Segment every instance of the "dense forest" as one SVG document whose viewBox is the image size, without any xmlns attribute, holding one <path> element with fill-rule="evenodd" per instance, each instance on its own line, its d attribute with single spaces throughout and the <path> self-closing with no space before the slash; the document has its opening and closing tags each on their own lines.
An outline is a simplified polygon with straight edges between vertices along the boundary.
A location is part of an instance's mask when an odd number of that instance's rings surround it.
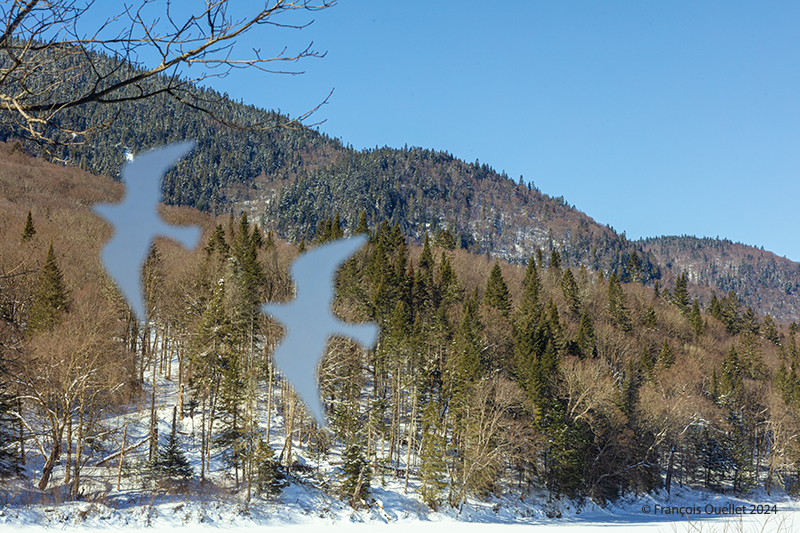
<svg viewBox="0 0 800 533">
<path fill-rule="evenodd" d="M 457 226 L 420 234 L 399 219 L 375 218 L 363 208 L 354 220 L 334 212 L 312 226 L 310 219 L 295 228 L 300 242 L 288 242 L 247 212 L 214 216 L 186 207 L 163 207 L 163 217 L 174 223 L 200 225 L 205 232 L 200 246 L 189 253 L 168 240 L 155 241 L 143 270 L 149 321 L 139 325 L 99 262 L 99 251 L 112 229 L 88 209 L 95 203 L 120 201 L 123 186 L 105 178 L 28 157 L 18 145 L 4 143 L 0 150 L 0 468 L 6 478 L 28 473 L 37 491 L 64 491 L 73 497 L 134 484 L 148 493 L 225 490 L 251 498 L 271 498 L 292 480 L 310 483 L 356 507 L 370 504 L 370 488 L 387 478 L 398 479 L 432 509 L 499 492 L 526 495 L 534 491 L 603 503 L 627 494 L 688 485 L 746 494 L 756 488 L 800 490 L 800 388 L 797 328 L 744 306 L 735 292 L 711 292 L 706 306 L 697 297 L 709 288 L 693 284 L 685 272 L 672 281 L 648 279 L 645 261 L 631 251 L 622 276 L 586 261 L 576 265 L 557 247 L 536 249 L 522 265 L 464 248 Z M 329 426 L 320 429 L 271 363 L 271 352 L 283 336 L 281 325 L 259 312 L 261 302 L 291 300 L 294 290 L 288 267 L 296 255 L 329 240 L 357 233 L 369 234 L 369 243 L 338 271 L 335 311 L 345 321 L 378 323 L 382 331 L 375 350 L 365 351 L 347 339 L 331 338 L 317 374 Z"/>
</svg>

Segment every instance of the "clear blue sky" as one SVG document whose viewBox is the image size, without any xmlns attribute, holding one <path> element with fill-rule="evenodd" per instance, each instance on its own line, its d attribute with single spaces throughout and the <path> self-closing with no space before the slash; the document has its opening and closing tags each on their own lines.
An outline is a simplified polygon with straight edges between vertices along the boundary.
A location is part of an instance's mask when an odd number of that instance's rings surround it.
<svg viewBox="0 0 800 533">
<path fill-rule="evenodd" d="M 335 87 L 328 104 L 315 114 L 312 121 L 327 120 L 319 129 L 357 148 L 412 145 L 447 151 L 469 162 L 477 159 L 516 179 L 521 175 L 550 196 L 560 196 L 601 223 L 610 225 L 630 238 L 683 234 L 726 238 L 758 246 L 800 262 L 800 237 L 797 233 L 800 192 L 800 2 L 590 2 L 516 2 L 344 0 L 332 8 L 291 20 L 316 20 L 303 31 L 263 28 L 238 44 L 242 52 L 255 45 L 266 55 L 288 45 L 290 54 L 313 41 L 315 50 L 328 52 L 324 59 L 308 59 L 297 65 L 306 74 L 286 77 L 244 70 L 210 84 L 238 100 L 297 116 L 320 102 Z"/>
</svg>

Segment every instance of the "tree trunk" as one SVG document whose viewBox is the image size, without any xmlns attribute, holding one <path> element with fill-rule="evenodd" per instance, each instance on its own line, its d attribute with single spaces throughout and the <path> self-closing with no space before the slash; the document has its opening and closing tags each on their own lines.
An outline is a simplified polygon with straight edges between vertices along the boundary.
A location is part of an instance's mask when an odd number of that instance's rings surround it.
<svg viewBox="0 0 800 533">
<path fill-rule="evenodd" d="M 56 462 L 60 456 L 61 452 L 61 435 L 58 435 L 53 438 L 53 447 L 50 454 L 45 463 L 42 470 L 42 476 L 38 486 L 39 490 L 45 490 L 47 486 Z"/>
<path fill-rule="evenodd" d="M 82 458 L 83 438 L 84 438 L 83 431 L 83 415 L 81 414 L 78 419 L 78 428 L 76 440 L 76 445 L 75 458 L 73 464 L 73 473 L 72 488 L 71 490 L 73 498 L 77 498 L 79 493 L 80 478 L 80 474 Z"/>
<path fill-rule="evenodd" d="M 118 466 L 117 479 L 117 491 L 120 492 L 121 480 L 121 475 L 122 467 L 125 451 L 127 435 L 128 426 L 128 422 L 126 422 L 124 428 L 123 437 L 120 455 Z"/>
<path fill-rule="evenodd" d="M 666 478 L 665 483 L 665 488 L 669 494 L 671 490 L 671 484 L 673 472 L 674 457 L 675 448 L 673 444 L 670 449 L 670 452 L 668 462 L 668 466 Z"/>
<path fill-rule="evenodd" d="M 71 467 L 72 431 L 72 418 L 70 417 L 67 422 L 66 452 L 64 484 L 69 486 L 71 478 Z"/>
</svg>

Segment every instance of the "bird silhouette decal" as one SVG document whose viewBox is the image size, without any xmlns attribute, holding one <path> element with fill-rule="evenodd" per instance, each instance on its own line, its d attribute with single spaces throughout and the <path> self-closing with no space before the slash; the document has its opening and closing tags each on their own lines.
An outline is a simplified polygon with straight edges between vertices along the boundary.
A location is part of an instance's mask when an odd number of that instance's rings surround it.
<svg viewBox="0 0 800 533">
<path fill-rule="evenodd" d="M 366 237 L 362 235 L 346 239 L 341 239 L 321 245 L 303 254 L 292 263 L 291 271 L 296 287 L 296 299 L 289 304 L 264 304 L 262 310 L 284 324 L 286 331 L 284 339 L 276 348 L 274 354 L 275 363 L 303 401 L 320 426 L 326 425 L 315 372 L 329 336 L 338 335 L 352 338 L 368 349 L 375 345 L 378 335 L 378 327 L 374 324 L 350 324 L 342 322 L 332 314 L 331 307 L 334 297 L 334 278 L 337 268 L 366 242 Z"/>
<path fill-rule="evenodd" d="M 196 227 L 181 227 L 169 225 L 160 219 L 157 209 L 161 194 L 161 179 L 167 170 L 195 146 L 192 141 L 165 146 L 139 155 L 124 165 L 121 174 L 126 187 L 126 195 L 123 203 L 97 205 L 93 209 L 114 227 L 114 235 L 102 250 L 102 260 L 106 270 L 118 285 L 140 322 L 144 321 L 147 317 L 141 279 L 141 269 L 151 245 L 153 237 L 159 235 L 173 238 L 188 248 L 194 248 L 200 237 L 200 229 Z"/>
</svg>

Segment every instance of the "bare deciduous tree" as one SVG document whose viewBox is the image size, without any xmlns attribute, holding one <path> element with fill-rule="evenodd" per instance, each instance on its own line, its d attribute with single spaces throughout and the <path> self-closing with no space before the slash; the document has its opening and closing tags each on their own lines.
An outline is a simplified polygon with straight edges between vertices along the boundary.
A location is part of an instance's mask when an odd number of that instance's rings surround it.
<svg viewBox="0 0 800 533">
<path fill-rule="evenodd" d="M 204 7 L 188 13 L 168 2 L 161 4 L 151 0 L 140 0 L 131 5 L 125 4 L 87 34 L 84 29 L 89 19 L 99 16 L 100 2 L 71 0 L 17 0 L 0 3 L 0 122 L 16 134 L 44 145 L 79 143 L 83 136 L 110 126 L 116 116 L 102 123 L 70 123 L 63 120 L 65 111 L 86 104 L 117 104 L 165 95 L 184 105 L 204 112 L 229 125 L 258 129 L 297 126 L 320 106 L 292 120 L 266 124 L 240 124 L 227 120 L 214 111 L 221 98 L 198 90 L 197 83 L 209 78 L 225 76 L 235 69 L 255 68 L 270 73 L 299 74 L 297 70 L 283 70 L 272 65 L 292 63 L 307 57 L 322 57 L 310 47 L 293 53 L 284 48 L 267 57 L 254 48 L 248 56 L 234 54 L 235 41 L 258 27 L 302 28 L 309 25 L 285 23 L 288 12 L 303 10 L 316 11 L 332 6 L 336 0 L 274 0 L 254 9 L 249 7 L 246 15 L 234 18 L 230 0 L 206 0 Z M 195 66 L 188 77 L 185 70 Z M 153 66 L 144 65 L 145 57 Z"/>
<path fill-rule="evenodd" d="M 43 491 L 48 485 L 54 468 L 64 449 L 65 431 L 75 428 L 69 436 L 74 442 L 76 454 L 72 462 L 73 492 L 77 493 L 80 468 L 84 460 L 81 453 L 86 443 L 97 434 L 99 420 L 115 402 L 115 397 L 130 380 L 130 368 L 119 343 L 108 333 L 115 331 L 115 318 L 97 294 L 77 300 L 75 308 L 56 329 L 38 335 L 31 340 L 29 358 L 19 365 L 13 380 L 21 392 L 19 398 L 35 407 L 30 413 L 16 413 L 28 430 L 45 461 L 38 487 Z M 66 442 L 69 450 L 73 442 Z"/>
</svg>

